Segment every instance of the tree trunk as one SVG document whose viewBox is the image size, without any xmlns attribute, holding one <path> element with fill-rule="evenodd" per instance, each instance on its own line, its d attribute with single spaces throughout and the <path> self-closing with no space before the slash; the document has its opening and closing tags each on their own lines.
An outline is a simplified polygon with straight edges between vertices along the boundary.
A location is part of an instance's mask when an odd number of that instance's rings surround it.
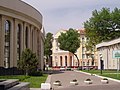
<svg viewBox="0 0 120 90">
<path fill-rule="evenodd" d="M 28 76 L 28 70 L 26 68 L 26 76 Z"/>
<path fill-rule="evenodd" d="M 79 59 L 76 54 L 74 54 L 76 57 L 78 61 L 78 68 L 79 66 Z"/>
</svg>

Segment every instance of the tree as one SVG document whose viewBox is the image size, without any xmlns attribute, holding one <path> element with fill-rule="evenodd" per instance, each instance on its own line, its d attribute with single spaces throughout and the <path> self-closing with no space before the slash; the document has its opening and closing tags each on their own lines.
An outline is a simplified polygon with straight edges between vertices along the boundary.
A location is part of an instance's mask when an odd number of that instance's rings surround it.
<svg viewBox="0 0 120 90">
<path fill-rule="evenodd" d="M 36 70 L 37 70 L 38 60 L 35 53 L 33 53 L 30 49 L 26 48 L 22 53 L 20 60 L 18 61 L 18 65 L 19 69 L 24 70 L 26 75 L 28 75 L 31 71 Z"/>
<path fill-rule="evenodd" d="M 50 60 L 50 58 L 52 54 L 52 49 L 51 51 L 52 47 L 53 34 L 49 32 L 48 34 L 47 32 L 45 39 L 45 43 L 44 52 L 46 57 L 47 63 L 51 64 L 50 63 L 51 58 Z"/>
<path fill-rule="evenodd" d="M 58 38 L 59 45 L 60 49 L 71 52 L 72 53 L 75 55 L 78 61 L 78 68 L 79 66 L 79 60 L 77 56 L 77 54 L 75 54 L 77 50 L 80 46 L 80 35 L 77 31 L 72 29 L 71 27 L 66 33 L 61 33 L 61 34 Z"/>
<path fill-rule="evenodd" d="M 101 42 L 110 40 L 115 39 L 119 37 L 120 37 L 120 9 L 116 8 L 115 8 L 111 13 L 109 8 L 108 8 L 102 8 L 101 11 L 94 10 L 92 13 L 92 17 L 88 20 L 85 22 L 84 23 L 84 27 L 86 31 L 86 35 L 89 39 L 88 45 L 93 46 L 94 46 L 99 43 Z"/>
</svg>

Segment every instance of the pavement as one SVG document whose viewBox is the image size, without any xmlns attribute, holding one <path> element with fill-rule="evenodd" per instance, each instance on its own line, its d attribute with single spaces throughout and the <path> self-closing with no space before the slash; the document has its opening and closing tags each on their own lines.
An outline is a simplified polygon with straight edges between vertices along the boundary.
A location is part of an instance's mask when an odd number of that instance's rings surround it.
<svg viewBox="0 0 120 90">
<path fill-rule="evenodd" d="M 120 90 L 120 80 L 116 80 L 109 78 L 107 79 L 109 79 L 109 83 L 107 84 L 103 84 L 102 85 L 101 80 L 103 77 L 97 75 L 93 75 L 86 73 L 78 71 L 54 71 L 53 74 L 49 75 L 45 83 L 50 83 L 52 87 L 52 90 L 91 90 L 89 89 L 94 90 Z M 88 78 L 89 78 L 94 82 L 91 84 L 85 84 L 84 81 L 85 80 Z M 74 79 L 77 79 L 78 81 L 78 85 L 71 85 L 70 82 L 71 81 Z M 61 81 L 61 84 L 63 85 L 59 86 L 55 86 L 53 83 L 57 80 Z M 30 90 L 42 90 L 39 88 L 30 88 Z"/>
<path fill-rule="evenodd" d="M 54 90 L 91 90 L 89 89 L 96 90 L 120 90 L 120 83 L 112 80 L 110 79 L 108 84 L 102 84 L 101 82 L 101 78 L 103 77 L 100 77 L 93 75 L 80 72 L 72 71 L 59 71 L 57 72 L 53 74 L 52 74 L 50 78 L 51 78 L 51 82 L 50 82 Z M 57 80 L 60 80 L 62 84 L 61 86 L 56 86 L 52 83 Z M 89 78 L 94 82 L 91 84 L 85 84 L 84 81 L 85 80 L 88 78 Z M 77 79 L 78 81 L 78 85 L 71 85 L 70 82 L 71 81 L 74 79 Z"/>
</svg>

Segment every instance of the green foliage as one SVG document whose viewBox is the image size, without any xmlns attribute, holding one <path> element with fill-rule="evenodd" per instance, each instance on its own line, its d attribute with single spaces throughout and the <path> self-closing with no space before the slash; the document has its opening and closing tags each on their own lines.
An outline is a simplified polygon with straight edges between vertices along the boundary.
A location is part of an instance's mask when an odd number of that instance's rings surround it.
<svg viewBox="0 0 120 90">
<path fill-rule="evenodd" d="M 30 71 L 29 76 L 42 76 L 43 75 L 42 71 L 35 71 L 35 70 L 31 72 Z"/>
<path fill-rule="evenodd" d="M 99 43 L 103 41 L 106 41 L 118 38 L 120 37 L 120 9 L 116 8 L 111 12 L 110 12 L 109 8 L 102 8 L 101 11 L 94 10 L 92 13 L 92 17 L 87 21 L 84 23 L 84 27 L 86 31 L 86 35 L 89 39 L 88 45 L 93 46 L 94 46 Z"/>
<path fill-rule="evenodd" d="M 70 29 L 65 33 L 60 33 L 62 34 L 58 37 L 58 41 L 60 45 L 59 44 L 60 49 L 67 51 L 69 51 L 74 54 L 80 46 L 80 35 L 76 30 Z"/>
<path fill-rule="evenodd" d="M 44 47 L 44 53 L 47 59 L 47 61 L 50 57 L 51 54 L 52 56 L 52 49 L 51 51 L 52 47 L 53 34 L 51 33 L 47 33 L 46 35 Z"/>
<path fill-rule="evenodd" d="M 61 34 L 58 38 L 59 45 L 60 49 L 71 52 L 72 53 L 75 55 L 78 61 L 78 68 L 79 66 L 79 60 L 76 54 L 75 53 L 80 46 L 80 34 L 75 30 L 71 28 L 65 33 L 61 33 Z"/>
<path fill-rule="evenodd" d="M 46 74 L 42 75 L 44 76 L 31 76 L 19 75 L 5 76 L 0 76 L 0 79 L 19 79 L 21 83 L 22 82 L 30 82 L 30 88 L 40 88 L 41 83 L 44 83 L 46 80 L 48 75 Z"/>
<path fill-rule="evenodd" d="M 33 53 L 30 49 L 26 48 L 25 51 L 22 52 L 21 58 L 18 62 L 18 65 L 19 69 L 23 70 L 27 73 L 25 74 L 28 75 L 30 71 L 35 70 L 37 70 L 38 60 L 35 53 Z"/>
</svg>

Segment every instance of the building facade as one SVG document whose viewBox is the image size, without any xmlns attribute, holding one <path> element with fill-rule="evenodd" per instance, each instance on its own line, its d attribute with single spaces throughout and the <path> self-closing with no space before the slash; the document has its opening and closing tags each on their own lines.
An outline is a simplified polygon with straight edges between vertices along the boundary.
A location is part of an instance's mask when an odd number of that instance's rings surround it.
<svg viewBox="0 0 120 90">
<path fill-rule="evenodd" d="M 66 33 L 67 30 L 62 30 L 58 32 L 54 35 L 54 39 L 52 45 L 53 45 L 52 52 L 52 66 L 55 67 L 62 67 L 60 66 L 65 67 L 77 67 L 78 65 L 78 61 L 74 55 L 68 51 L 60 50 L 59 46 L 58 46 L 59 44 L 57 40 L 58 38 L 61 34 L 62 33 Z M 85 46 L 87 42 L 87 39 L 85 35 L 85 30 L 78 30 L 78 32 L 80 35 L 80 42 L 81 40 L 80 46 L 76 52 L 77 55 L 79 60 L 79 64 L 82 68 L 83 66 L 83 69 L 90 68 L 92 66 L 97 67 L 97 56 L 96 54 L 98 53 L 94 52 L 87 51 L 86 46 Z M 92 55 L 93 57 L 93 58 L 91 57 Z"/>
<path fill-rule="evenodd" d="M 66 31 L 67 30 L 62 30 L 58 32 L 54 35 L 54 38 L 52 44 L 53 48 L 52 46 L 52 67 L 58 67 L 61 68 L 59 67 L 73 66 L 73 54 L 68 51 L 61 50 L 58 45 L 58 37 L 59 37 L 61 33 L 65 33 Z"/>
<path fill-rule="evenodd" d="M 25 3 L 20 0 L 0 0 L 0 66 L 1 70 L 4 68 L 16 68 L 17 66 L 17 60 L 19 60 L 22 52 L 25 48 L 29 48 L 35 53 L 36 53 L 39 60 L 39 69 L 43 69 L 43 63 L 44 43 L 43 45 L 44 39 L 44 33 L 45 35 L 44 29 L 42 23 L 42 18 L 43 18 L 40 12 L 39 13 L 36 9 L 29 5 Z"/>
<path fill-rule="evenodd" d="M 93 48 L 93 50 L 91 52 L 86 46 L 89 39 L 87 38 L 85 34 L 85 30 L 83 29 L 80 30 L 78 30 L 78 32 L 80 35 L 80 42 L 81 40 L 80 46 L 77 51 L 76 53 L 79 59 L 80 65 L 81 67 L 82 65 L 82 69 L 90 69 L 94 68 L 97 69 L 98 63 L 97 57 L 97 53 L 96 48 Z M 78 59 L 74 58 L 76 62 L 75 65 L 78 65 L 77 60 Z"/>
<path fill-rule="evenodd" d="M 113 52 L 116 51 L 120 51 L 120 38 L 107 42 L 103 42 L 99 44 L 96 45 L 96 46 L 98 53 L 98 69 L 101 69 L 101 65 L 103 69 L 119 69 L 120 71 L 120 59 L 114 58 L 113 56 Z"/>
</svg>

